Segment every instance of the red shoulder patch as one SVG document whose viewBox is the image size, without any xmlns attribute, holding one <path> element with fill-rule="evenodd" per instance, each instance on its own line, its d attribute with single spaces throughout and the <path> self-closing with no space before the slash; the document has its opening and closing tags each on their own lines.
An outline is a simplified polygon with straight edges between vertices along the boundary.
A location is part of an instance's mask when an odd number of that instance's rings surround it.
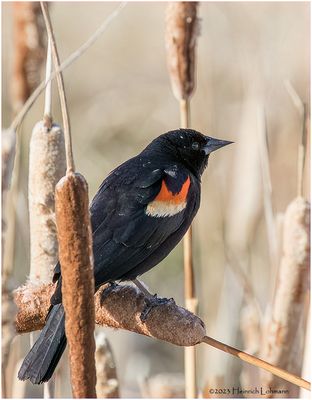
<svg viewBox="0 0 312 400">
<path fill-rule="evenodd" d="M 155 198 L 154 201 L 168 202 L 178 204 L 185 202 L 189 190 L 190 184 L 190 177 L 188 176 L 186 180 L 183 184 L 181 188 L 180 192 L 176 193 L 175 194 L 170 191 L 167 186 L 165 180 L 162 180 L 161 190 Z"/>
</svg>

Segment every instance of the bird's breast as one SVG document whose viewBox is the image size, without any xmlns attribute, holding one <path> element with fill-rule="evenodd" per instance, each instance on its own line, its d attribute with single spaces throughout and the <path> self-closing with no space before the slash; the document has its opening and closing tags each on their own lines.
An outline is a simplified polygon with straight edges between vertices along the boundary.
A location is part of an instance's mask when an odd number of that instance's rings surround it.
<svg viewBox="0 0 312 400">
<path fill-rule="evenodd" d="M 191 182 L 190 178 L 188 175 L 186 179 L 180 186 L 179 190 L 173 189 L 170 185 L 170 181 L 163 179 L 161 185 L 160 191 L 154 199 L 154 200 L 149 203 L 146 208 L 146 214 L 153 217 L 165 217 L 172 216 L 182 211 L 186 208 L 187 204 L 187 197 L 189 190 Z"/>
</svg>

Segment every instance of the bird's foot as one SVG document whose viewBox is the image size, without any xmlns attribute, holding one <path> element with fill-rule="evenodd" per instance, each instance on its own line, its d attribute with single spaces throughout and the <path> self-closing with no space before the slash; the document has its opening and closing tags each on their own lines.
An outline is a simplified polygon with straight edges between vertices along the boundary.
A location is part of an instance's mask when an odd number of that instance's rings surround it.
<svg viewBox="0 0 312 400">
<path fill-rule="evenodd" d="M 175 304 L 175 302 L 173 298 L 167 299 L 169 298 L 161 298 L 157 297 L 157 294 L 154 295 L 149 297 L 145 297 L 144 301 L 145 305 L 141 313 L 140 318 L 142 322 L 146 322 L 148 315 L 153 308 L 158 306 L 168 304 L 166 305 Z"/>
<path fill-rule="evenodd" d="M 119 286 L 116 282 L 112 281 L 110 283 L 109 281 L 109 286 L 106 287 L 103 291 L 101 295 L 101 306 L 102 306 L 107 297 Z"/>
</svg>

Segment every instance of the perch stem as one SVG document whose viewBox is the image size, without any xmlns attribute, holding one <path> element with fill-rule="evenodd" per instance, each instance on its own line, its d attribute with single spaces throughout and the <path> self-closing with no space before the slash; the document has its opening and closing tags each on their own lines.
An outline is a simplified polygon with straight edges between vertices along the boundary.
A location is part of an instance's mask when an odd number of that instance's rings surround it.
<svg viewBox="0 0 312 400">
<path fill-rule="evenodd" d="M 214 347 L 220 350 L 230 354 L 250 364 L 265 370 L 285 380 L 303 388 L 309 391 L 311 390 L 311 383 L 285 370 L 275 366 L 263 360 L 242 351 L 207 336 L 203 337 L 202 342 Z"/>
</svg>

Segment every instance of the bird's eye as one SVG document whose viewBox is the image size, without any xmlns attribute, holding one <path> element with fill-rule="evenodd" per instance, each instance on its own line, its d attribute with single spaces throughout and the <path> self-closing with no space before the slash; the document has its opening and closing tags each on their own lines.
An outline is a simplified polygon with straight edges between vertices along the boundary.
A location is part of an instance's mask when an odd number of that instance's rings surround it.
<svg viewBox="0 0 312 400">
<path fill-rule="evenodd" d="M 200 146 L 198 142 L 193 142 L 191 146 L 193 150 L 199 150 Z"/>
</svg>

